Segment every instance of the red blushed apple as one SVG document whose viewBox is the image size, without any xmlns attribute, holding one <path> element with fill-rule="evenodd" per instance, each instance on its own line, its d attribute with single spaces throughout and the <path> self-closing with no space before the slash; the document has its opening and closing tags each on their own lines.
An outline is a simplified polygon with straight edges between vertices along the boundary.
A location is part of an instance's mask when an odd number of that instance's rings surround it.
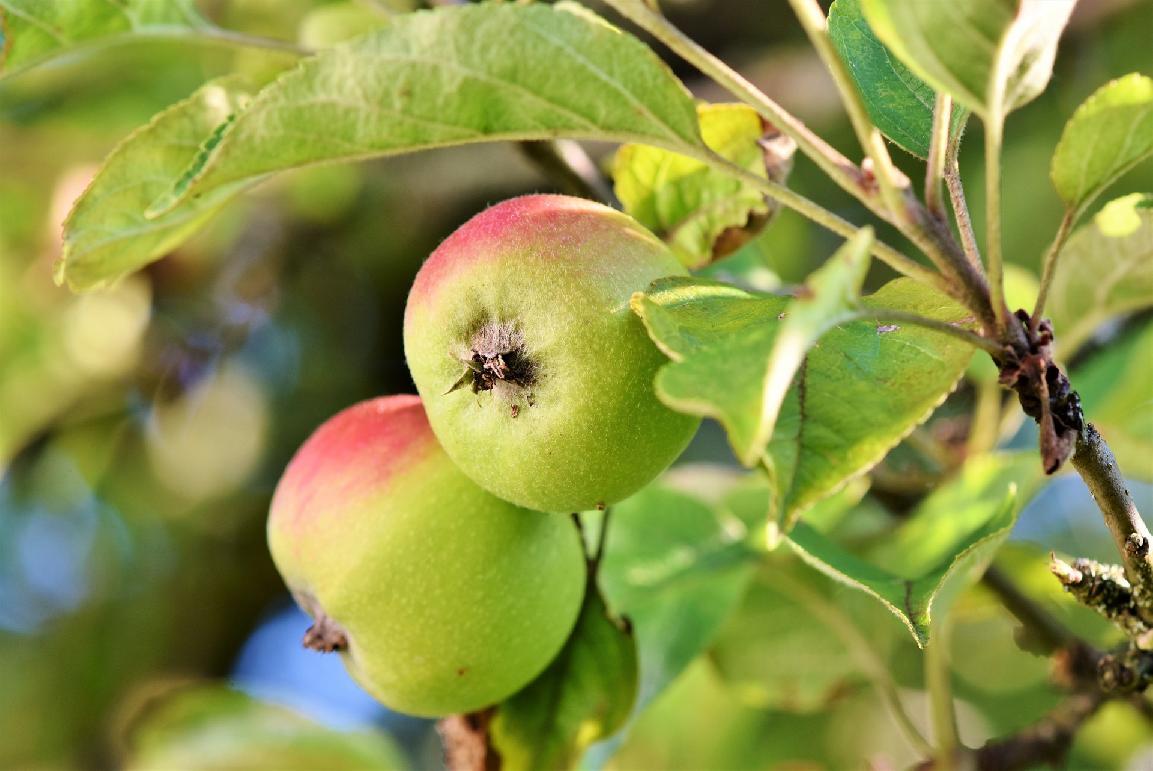
<svg viewBox="0 0 1153 771">
<path fill-rule="evenodd" d="M 632 494 L 667 468 L 686 446 L 700 420 L 671 411 L 658 400 L 652 386 L 657 369 L 666 362 L 628 306 L 630 297 L 658 278 L 686 272 L 661 241 L 623 213 L 583 199 L 553 195 L 532 195 L 505 201 L 477 215 L 448 237 L 423 265 L 409 294 L 404 327 L 406 357 L 435 433 L 453 461 L 482 487 L 509 501 L 543 511 L 577 511 L 610 504 Z"/>
<path fill-rule="evenodd" d="M 341 651 L 352 675 L 381 702 L 398 711 L 430 717 L 472 711 L 506 698 L 540 673 L 562 647 L 577 618 L 585 585 L 586 566 L 580 538 L 570 521 L 515 506 L 482 490 L 452 464 L 433 435 L 418 396 L 393 396 L 362 402 L 341 412 L 321 426 L 296 453 L 276 489 L 267 528 L 272 557 L 299 604 L 316 619 L 304 638 L 310 648 Z"/>
</svg>

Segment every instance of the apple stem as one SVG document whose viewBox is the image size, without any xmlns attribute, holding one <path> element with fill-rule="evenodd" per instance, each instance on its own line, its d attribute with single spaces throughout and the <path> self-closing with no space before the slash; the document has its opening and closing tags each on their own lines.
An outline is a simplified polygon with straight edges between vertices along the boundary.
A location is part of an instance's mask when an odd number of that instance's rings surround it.
<svg viewBox="0 0 1153 771">
<path fill-rule="evenodd" d="M 489 726 L 496 714 L 496 707 L 491 707 L 474 713 L 451 715 L 438 721 L 436 728 L 442 742 L 445 766 L 450 771 L 497 771 L 501 765 L 501 757 L 492 744 Z"/>
<path fill-rule="evenodd" d="M 595 567 L 600 565 L 604 554 L 607 542 L 607 537 L 612 509 L 602 504 L 599 508 L 603 511 L 603 515 L 601 519 L 601 526 L 598 534 L 597 541 L 592 560 Z"/>
</svg>

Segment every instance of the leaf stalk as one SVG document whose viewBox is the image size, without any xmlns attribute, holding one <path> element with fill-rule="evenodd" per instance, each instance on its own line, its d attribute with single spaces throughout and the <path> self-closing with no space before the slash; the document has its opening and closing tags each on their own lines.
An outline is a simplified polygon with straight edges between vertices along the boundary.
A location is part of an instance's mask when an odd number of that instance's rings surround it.
<svg viewBox="0 0 1153 771">
<path fill-rule="evenodd" d="M 935 768 L 947 771 L 955 768 L 955 758 L 961 746 L 957 728 L 955 706 L 952 693 L 951 675 L 948 648 L 951 626 L 947 617 L 941 623 L 937 633 L 931 636 L 926 644 L 924 661 L 925 679 L 930 699 L 930 708 L 935 744 L 933 755 L 936 761 Z"/>
<path fill-rule="evenodd" d="M 956 157 L 955 147 L 950 153 L 950 157 L 946 163 L 944 177 L 954 217 L 960 237 L 963 250 L 971 266 L 983 274 L 984 268 L 964 190 Z"/>
<path fill-rule="evenodd" d="M 945 94 L 938 94 L 935 101 L 928 159 L 926 163 L 926 176 L 924 192 L 925 207 L 931 215 L 939 219 L 944 219 L 945 215 L 942 197 L 942 184 L 949 147 L 949 134 L 952 118 L 953 106 L 951 97 Z"/>
<path fill-rule="evenodd" d="M 986 218 L 986 248 L 988 277 L 997 330 L 1004 332 L 1010 327 L 1004 293 L 1001 209 L 1001 157 L 1003 137 L 1003 123 L 999 120 L 991 118 L 985 122 Z"/>
<path fill-rule="evenodd" d="M 882 200 L 880 177 L 889 177 L 897 188 L 895 168 L 884 162 L 888 155 L 879 131 L 868 132 L 864 141 L 883 161 L 874 165 L 873 175 L 878 175 L 878 183 L 870 182 L 866 173 L 811 131 L 806 126 L 727 65 L 683 33 L 644 0 L 606 0 L 607 4 L 661 41 L 685 60 L 754 109 L 797 143 L 798 149 L 816 163 L 832 180 L 859 200 L 881 219 L 901 225 L 901 230 L 934 264 L 942 275 L 932 278 L 935 274 L 896 251 L 878 244 L 873 253 L 899 271 L 941 289 L 970 308 L 987 329 L 993 328 L 995 320 L 984 275 L 972 267 L 948 230 L 928 215 L 914 198 L 902 195 L 902 202 Z M 802 209 L 771 190 L 766 190 L 767 194 L 842 235 L 847 223 L 822 209 L 825 215 L 819 220 L 811 216 L 813 204 Z M 765 189 L 764 180 L 730 165 L 728 172 L 741 177 L 741 172 L 756 179 L 761 189 Z"/>
<path fill-rule="evenodd" d="M 1047 299 L 1053 280 L 1060 253 L 1071 231 L 1076 214 L 1074 208 L 1067 208 L 1063 216 L 1056 234 L 1043 257 L 1042 275 L 1038 294 L 1031 317 L 1031 328 L 1035 331 L 1044 311 Z"/>
<path fill-rule="evenodd" d="M 873 175 L 889 218 L 905 231 L 914 224 L 905 202 L 905 194 L 909 181 L 894 167 L 881 133 L 873 123 L 845 64 L 835 49 L 828 34 L 826 17 L 815 0 L 789 0 L 794 12 L 829 73 L 833 79 L 857 137 L 871 164 Z"/>
<path fill-rule="evenodd" d="M 808 157 L 838 185 L 865 203 L 867 196 L 861 171 L 855 164 L 813 132 L 803 123 L 729 66 L 689 37 L 643 0 L 606 0 L 606 4 L 662 42 L 683 59 L 745 103 L 752 107 L 775 127 L 795 141 L 799 150 Z"/>
<path fill-rule="evenodd" d="M 706 152 L 695 155 L 699 160 L 758 189 L 768 196 L 833 232 L 846 238 L 852 237 L 860 228 L 787 187 L 749 171 L 712 152 Z M 929 269 L 881 241 L 874 239 L 872 253 L 899 273 L 936 288 L 954 297 L 958 297 L 958 290 L 942 275 Z"/>
<path fill-rule="evenodd" d="M 1003 353 L 1001 346 L 995 341 L 982 336 L 962 327 L 943 321 L 908 312 L 881 308 L 882 309 L 866 309 L 859 312 L 855 318 L 886 322 L 901 323 L 924 328 L 951 336 L 968 344 L 995 355 Z"/>
</svg>

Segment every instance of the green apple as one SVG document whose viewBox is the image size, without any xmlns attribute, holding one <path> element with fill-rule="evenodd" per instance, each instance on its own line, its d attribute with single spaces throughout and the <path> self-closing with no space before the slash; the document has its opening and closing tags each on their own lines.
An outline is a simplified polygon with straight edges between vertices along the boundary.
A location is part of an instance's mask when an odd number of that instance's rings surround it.
<svg viewBox="0 0 1153 771">
<path fill-rule="evenodd" d="M 410 290 L 403 327 L 407 361 L 435 433 L 453 461 L 482 487 L 509 501 L 538 510 L 560 512 L 585 510 L 610 504 L 631 495 L 667 468 L 685 448 L 700 420 L 671 411 L 657 399 L 652 385 L 657 369 L 668 360 L 658 351 L 629 307 L 630 296 L 660 277 L 686 272 L 664 244 L 627 215 L 584 199 L 553 195 L 533 195 L 507 200 L 477 215 L 449 236 L 424 263 Z"/>
<path fill-rule="evenodd" d="M 316 620 L 305 636 L 306 647 L 341 652 L 352 676 L 386 706 L 401 712 L 431 717 L 473 711 L 508 697 L 538 675 L 561 649 L 578 616 L 585 586 L 586 566 L 580 537 L 570 521 L 521 508 L 485 492 L 455 467 L 436 441 L 418 396 L 391 396 L 356 404 L 325 422 L 300 448 L 277 485 L 267 526 L 273 560 L 298 602 Z"/>
</svg>

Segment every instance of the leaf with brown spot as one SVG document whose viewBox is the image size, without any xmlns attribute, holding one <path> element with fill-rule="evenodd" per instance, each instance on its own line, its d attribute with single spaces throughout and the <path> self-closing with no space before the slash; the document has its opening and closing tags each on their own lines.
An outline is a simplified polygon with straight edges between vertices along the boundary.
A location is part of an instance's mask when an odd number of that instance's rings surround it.
<svg viewBox="0 0 1153 771">
<path fill-rule="evenodd" d="M 699 160 L 661 148 L 639 144 L 625 144 L 617 151 L 612 168 L 615 191 L 627 213 L 663 238 L 685 266 L 696 269 L 736 251 L 767 226 L 777 211 L 777 204 L 765 198 L 763 192 L 710 167 Z M 697 107 L 703 141 L 714 152 L 757 175 L 783 184 L 790 171 L 796 146 L 792 140 L 764 122 L 754 110 L 742 104 L 702 104 Z"/>
</svg>

